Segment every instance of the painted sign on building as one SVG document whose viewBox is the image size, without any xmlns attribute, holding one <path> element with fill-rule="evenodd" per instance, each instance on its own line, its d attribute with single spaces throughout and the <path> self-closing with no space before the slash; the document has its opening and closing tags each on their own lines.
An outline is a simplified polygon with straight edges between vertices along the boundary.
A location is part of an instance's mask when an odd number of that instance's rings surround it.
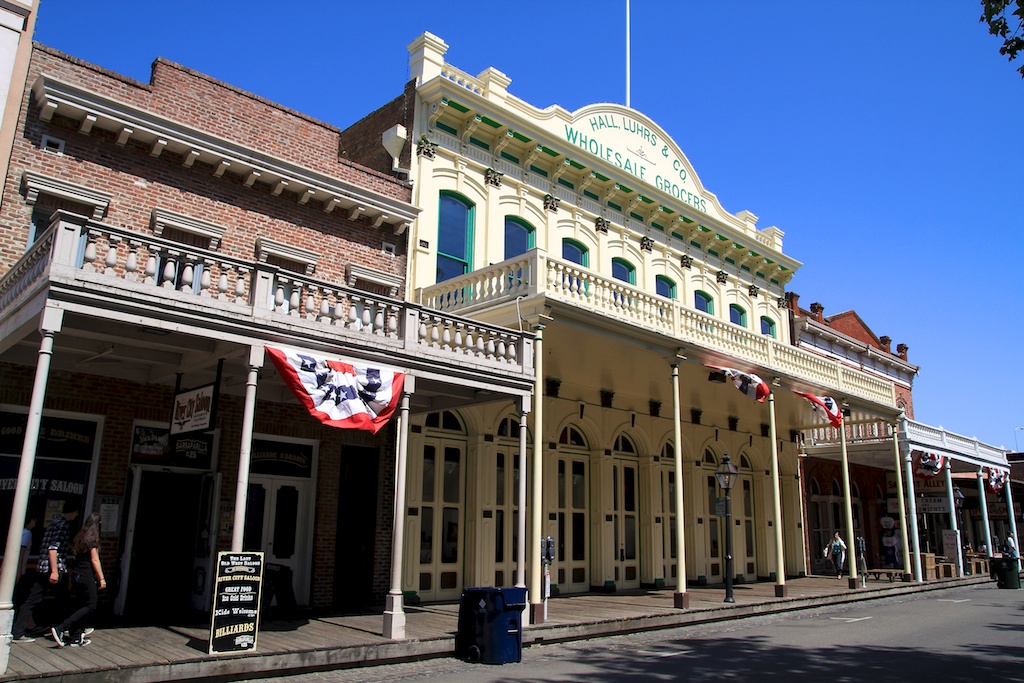
<svg viewBox="0 0 1024 683">
<path fill-rule="evenodd" d="M 670 139 L 647 122 L 630 113 L 628 109 L 611 105 L 598 105 L 579 110 L 571 123 L 563 123 L 562 137 L 571 145 L 630 174 L 639 181 L 673 197 L 704 213 L 710 212 L 708 202 L 698 189 L 691 167 Z"/>
</svg>

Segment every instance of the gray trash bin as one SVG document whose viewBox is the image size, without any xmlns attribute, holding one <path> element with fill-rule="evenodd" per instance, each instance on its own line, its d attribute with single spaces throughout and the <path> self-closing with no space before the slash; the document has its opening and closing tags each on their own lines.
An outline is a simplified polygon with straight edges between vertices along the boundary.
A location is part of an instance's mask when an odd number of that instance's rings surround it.
<svg viewBox="0 0 1024 683">
<path fill-rule="evenodd" d="M 464 589 L 460 601 L 458 628 L 455 641 L 455 655 L 469 661 L 491 664 L 502 664 L 522 661 L 522 613 L 526 605 L 526 588 L 513 588 L 473 587 Z"/>
<path fill-rule="evenodd" d="M 1019 558 L 1011 558 L 1004 554 L 1003 556 L 992 560 L 993 571 L 999 588 L 1014 589 L 1021 589 L 1019 570 Z"/>
</svg>

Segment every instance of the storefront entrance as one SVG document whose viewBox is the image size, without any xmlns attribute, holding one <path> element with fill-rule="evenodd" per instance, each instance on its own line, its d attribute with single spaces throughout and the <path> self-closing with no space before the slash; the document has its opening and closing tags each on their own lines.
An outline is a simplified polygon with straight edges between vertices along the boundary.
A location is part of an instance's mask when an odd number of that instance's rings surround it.
<svg viewBox="0 0 1024 683">
<path fill-rule="evenodd" d="M 133 466 L 129 472 L 126 494 L 129 505 L 120 587 L 115 603 L 115 612 L 140 623 L 165 623 L 186 618 L 194 608 L 209 612 L 210 607 L 203 598 L 210 595 L 208 578 L 211 574 L 211 530 L 209 520 L 203 514 L 211 511 L 216 477 L 209 473 L 159 471 Z"/>
</svg>

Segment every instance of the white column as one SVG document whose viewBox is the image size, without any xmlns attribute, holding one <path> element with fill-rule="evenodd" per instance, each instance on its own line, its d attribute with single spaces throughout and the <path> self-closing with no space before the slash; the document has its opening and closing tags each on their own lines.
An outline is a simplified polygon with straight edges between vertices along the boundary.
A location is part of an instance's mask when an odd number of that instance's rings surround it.
<svg viewBox="0 0 1024 683">
<path fill-rule="evenodd" d="M 677 550 L 676 565 L 677 582 L 674 597 L 674 607 L 685 610 L 690 605 L 686 589 L 685 530 L 683 500 L 683 487 L 680 400 L 679 373 L 679 362 L 671 364 L 672 370 L 673 425 L 674 431 L 674 489 L 673 502 L 676 512 L 675 542 Z"/>
<path fill-rule="evenodd" d="M 21 539 L 30 492 L 41 421 L 55 334 L 61 330 L 63 319 L 63 310 L 45 308 L 40 325 L 41 340 L 38 355 L 34 383 L 28 412 L 23 444 L 5 548 L 5 560 L 0 571 L 0 673 L 6 673 L 9 663 L 14 615 L 13 594 L 19 566 L 18 559 L 21 549 Z"/>
<path fill-rule="evenodd" d="M 390 574 L 390 589 L 386 598 L 383 625 L 383 637 L 394 640 L 401 640 L 406 638 L 406 616 L 404 611 L 401 581 L 403 561 L 405 515 L 405 501 L 408 447 L 410 400 L 415 390 L 415 376 L 405 375 L 397 423 L 398 440 L 395 469 L 395 495 L 392 537 L 392 552 Z"/>
<path fill-rule="evenodd" d="M 917 520 L 916 496 L 914 484 L 914 477 L 912 457 L 909 447 L 904 455 L 904 461 L 907 490 L 908 512 L 911 524 L 911 540 L 913 551 L 913 564 L 914 580 L 918 582 L 923 581 L 919 530 Z"/>
<path fill-rule="evenodd" d="M 526 482 L 527 472 L 527 420 L 530 409 L 530 396 L 522 396 L 520 400 L 519 451 L 518 457 L 519 469 L 519 475 L 517 497 L 517 503 L 519 511 L 517 522 L 518 543 L 516 561 L 516 587 L 525 589 L 526 549 L 526 506 L 527 488 Z M 539 447 L 535 440 L 535 448 Z"/>
<path fill-rule="evenodd" d="M 264 346 L 251 346 L 249 350 L 249 368 L 247 376 L 241 430 L 238 471 L 231 545 L 231 552 L 241 552 L 243 548 L 252 440 L 257 386 L 259 371 L 264 363 Z"/>
<path fill-rule="evenodd" d="M 980 467 L 977 473 L 978 488 L 984 531 L 982 539 L 986 548 L 986 557 L 991 557 L 993 551 L 992 544 L 990 523 L 987 508 L 987 498 L 983 471 Z"/>
<path fill-rule="evenodd" d="M 963 555 L 962 544 L 953 489 L 951 474 L 951 462 L 949 457 L 945 457 L 945 466 L 944 464 L 950 522 L 950 526 L 956 537 L 957 553 L 956 559 L 957 569 L 957 576 L 963 576 Z"/>
<path fill-rule="evenodd" d="M 543 362 L 543 335 L 544 325 L 538 323 L 535 327 L 534 354 L 535 362 L 534 407 L 534 443 L 531 478 L 532 487 L 531 498 L 531 532 L 528 538 L 522 539 L 521 544 L 530 543 L 533 550 L 531 554 L 529 590 L 530 606 L 529 623 L 534 624 L 545 622 L 544 588 L 542 578 L 541 556 L 539 550 L 539 543 L 543 535 L 542 521 L 543 503 L 542 494 L 543 472 L 543 393 L 544 385 Z M 521 472 L 520 476 L 525 477 L 527 473 Z"/>
<path fill-rule="evenodd" d="M 895 460 L 895 472 L 896 476 L 901 542 L 903 555 L 902 560 L 904 572 L 904 580 L 909 582 L 910 574 L 910 549 L 908 540 L 907 511 L 903 485 L 902 460 L 899 449 L 898 430 L 898 424 L 894 423 L 891 427 Z"/>
<path fill-rule="evenodd" d="M 787 593 L 786 581 L 785 558 L 783 535 L 783 526 L 779 469 L 778 443 L 776 429 L 775 393 L 771 392 L 768 397 L 769 405 L 769 437 L 771 444 L 771 473 L 773 498 L 774 536 L 776 551 L 776 580 L 775 593 L 776 597 L 786 597 Z"/>
<path fill-rule="evenodd" d="M 848 538 L 847 537 L 848 584 L 851 589 L 857 588 L 857 570 L 855 536 L 853 521 L 849 466 L 846 433 L 846 427 L 845 422 L 840 428 L 843 483 L 843 489 L 845 508 L 845 515 Z"/>
<path fill-rule="evenodd" d="M 1010 529 L 1019 552 L 1021 547 L 1021 542 L 1018 534 L 1014 510 L 1014 506 L 1013 502 L 1010 471 L 1008 471 L 1005 487 L 1008 511 L 1009 523 Z"/>
</svg>

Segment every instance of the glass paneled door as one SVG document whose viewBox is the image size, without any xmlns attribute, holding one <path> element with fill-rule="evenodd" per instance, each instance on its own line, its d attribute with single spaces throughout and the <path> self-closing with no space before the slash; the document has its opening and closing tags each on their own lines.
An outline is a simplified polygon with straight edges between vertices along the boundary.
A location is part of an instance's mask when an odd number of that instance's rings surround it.
<svg viewBox="0 0 1024 683">
<path fill-rule="evenodd" d="M 291 570 L 295 602 L 300 605 L 309 605 L 310 546 L 312 522 L 312 510 L 310 504 L 313 494 L 310 479 L 277 478 L 260 475 L 251 475 L 249 485 L 243 545 L 245 551 L 263 551 L 265 565 L 281 565 Z M 275 598 L 279 604 L 288 597 L 279 588 Z"/>
<path fill-rule="evenodd" d="M 463 566 L 462 559 L 463 547 L 464 483 L 463 478 L 464 443 L 429 438 L 423 446 L 419 513 L 418 594 L 421 600 L 455 600 L 461 595 Z"/>
<path fill-rule="evenodd" d="M 557 528 L 555 570 L 553 578 L 562 593 L 583 592 L 590 589 L 588 537 L 589 483 L 587 474 L 588 460 L 586 455 L 580 454 L 560 453 L 557 465 Z"/>
<path fill-rule="evenodd" d="M 714 474 L 706 474 L 707 498 L 707 520 L 705 541 L 707 550 L 706 575 L 708 583 L 718 583 L 724 581 L 725 571 L 725 539 L 724 492 L 720 490 Z"/>
<path fill-rule="evenodd" d="M 639 474 L 636 460 L 617 459 L 612 465 L 613 509 L 613 539 L 612 550 L 615 554 L 615 586 L 620 589 L 632 589 L 640 587 L 639 552 L 639 507 L 638 484 Z"/>
</svg>

